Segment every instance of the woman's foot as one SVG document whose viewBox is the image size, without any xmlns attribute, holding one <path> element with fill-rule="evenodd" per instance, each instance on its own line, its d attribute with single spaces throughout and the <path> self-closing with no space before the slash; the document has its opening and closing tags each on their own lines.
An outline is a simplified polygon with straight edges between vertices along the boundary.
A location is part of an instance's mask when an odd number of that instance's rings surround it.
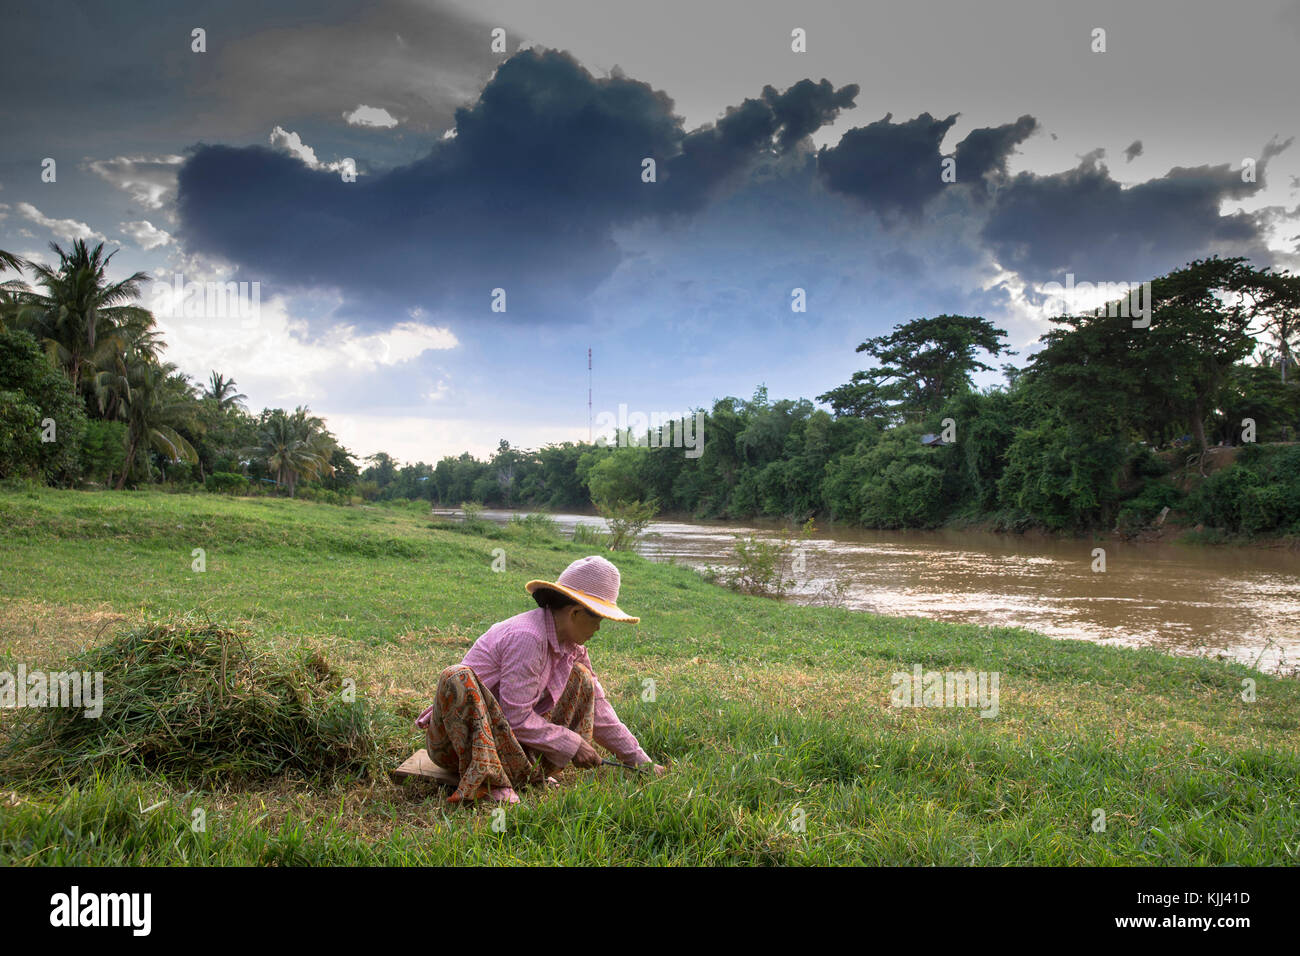
<svg viewBox="0 0 1300 956">
<path fill-rule="evenodd" d="M 511 804 L 517 804 L 521 801 L 515 791 L 509 787 L 493 787 L 490 791 L 490 798 L 499 802 L 505 802 Z"/>
</svg>

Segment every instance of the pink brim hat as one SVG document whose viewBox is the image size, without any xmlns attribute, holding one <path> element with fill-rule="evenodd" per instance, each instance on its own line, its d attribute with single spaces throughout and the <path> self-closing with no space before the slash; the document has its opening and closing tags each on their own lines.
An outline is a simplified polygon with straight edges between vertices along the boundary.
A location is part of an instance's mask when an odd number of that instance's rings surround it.
<svg viewBox="0 0 1300 956">
<path fill-rule="evenodd" d="M 600 617 L 621 622 L 638 623 L 640 619 L 623 611 L 617 604 L 621 580 L 620 572 L 612 563 L 600 556 L 590 556 L 578 560 L 569 565 L 555 582 L 539 580 L 529 581 L 524 587 L 530 595 L 539 588 L 549 588 L 566 595 Z"/>
</svg>

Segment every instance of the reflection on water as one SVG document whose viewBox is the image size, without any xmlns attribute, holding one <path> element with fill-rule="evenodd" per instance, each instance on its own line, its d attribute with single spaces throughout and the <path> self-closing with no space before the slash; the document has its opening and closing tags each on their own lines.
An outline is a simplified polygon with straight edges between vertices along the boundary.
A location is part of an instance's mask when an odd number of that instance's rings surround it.
<svg viewBox="0 0 1300 956">
<path fill-rule="evenodd" d="M 1223 655 L 1271 671 L 1289 671 L 1300 662 L 1300 556 L 1284 550 L 1269 550 L 1060 540 L 978 532 L 888 532 L 838 528 L 821 530 L 806 544 L 804 573 L 799 574 L 793 600 L 808 600 L 832 579 L 843 583 L 848 607 L 892 615 L 908 615 L 975 624 L 1025 627 L 1051 636 L 1131 646 L 1154 646 L 1173 653 Z M 667 521 L 653 523 L 640 551 L 648 557 L 695 566 L 725 566 L 735 535 L 777 536 L 779 527 Z M 551 515 L 567 533 L 578 523 L 605 526 L 597 516 Z M 1092 572 L 1093 548 L 1106 549 L 1106 572 Z M 511 512 L 485 512 L 483 517 L 506 521 Z"/>
</svg>

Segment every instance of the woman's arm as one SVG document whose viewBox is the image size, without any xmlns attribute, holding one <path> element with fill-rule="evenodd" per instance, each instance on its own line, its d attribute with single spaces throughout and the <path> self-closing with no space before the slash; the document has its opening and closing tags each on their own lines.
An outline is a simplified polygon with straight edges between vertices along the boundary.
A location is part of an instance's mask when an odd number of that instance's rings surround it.
<svg viewBox="0 0 1300 956">
<path fill-rule="evenodd" d="M 586 648 L 582 647 L 574 663 L 581 663 L 591 671 L 595 688 L 595 714 L 593 736 L 596 742 L 614 754 L 625 764 L 637 765 L 652 762 L 641 748 L 637 739 L 619 719 L 613 707 L 608 701 L 603 687 L 596 675 Z"/>
</svg>

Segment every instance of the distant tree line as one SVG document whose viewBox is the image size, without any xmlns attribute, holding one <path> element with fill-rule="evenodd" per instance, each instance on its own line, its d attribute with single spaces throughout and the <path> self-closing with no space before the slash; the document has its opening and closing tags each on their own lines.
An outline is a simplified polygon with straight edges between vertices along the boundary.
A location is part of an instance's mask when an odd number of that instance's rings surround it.
<svg viewBox="0 0 1300 956">
<path fill-rule="evenodd" d="M 652 502 L 664 511 L 701 517 L 775 517 L 801 523 L 810 516 L 875 528 L 924 528 L 969 520 L 1005 529 L 1142 530 L 1170 507 L 1212 526 L 1245 533 L 1300 532 L 1300 382 L 1295 373 L 1300 326 L 1300 277 L 1252 267 L 1242 258 L 1201 259 L 1151 281 L 1150 327 L 1138 328 L 1121 307 L 1059 317 L 1023 368 L 1002 364 L 1006 384 L 977 391 L 974 374 L 994 368 L 981 359 L 1011 358 L 1003 331 L 977 316 L 943 315 L 909 321 L 857 347 L 874 361 L 842 385 L 809 399 L 770 399 L 762 386 L 747 400 L 725 397 L 703 411 L 703 452 L 697 458 L 624 431 L 611 446 L 565 442 L 527 451 L 502 442 L 486 461 L 464 454 L 404 466 L 382 451 L 359 463 L 306 408 L 247 413 L 233 381 L 217 373 L 199 387 L 158 358 L 161 344 L 148 311 L 129 305 L 145 275 L 108 285 L 101 251 L 77 242 L 52 270 L 0 253 L 0 269 L 34 270 L 38 292 L 16 279 L 0 284 L 0 475 L 21 475 L 64 485 L 86 480 L 119 488 L 151 481 L 201 482 L 214 491 L 247 492 L 259 487 L 325 500 L 424 499 L 434 504 L 583 510 L 620 503 Z M 1202 479 L 1213 445 L 1253 445 L 1231 466 Z M 55 420 L 60 440 L 42 443 L 39 423 Z"/>
<path fill-rule="evenodd" d="M 1242 258 L 1198 260 L 1151 282 L 1150 327 L 1136 329 L 1130 312 L 1111 303 L 1094 314 L 1060 316 L 1024 368 L 1003 365 L 1006 385 L 976 391 L 972 376 L 992 369 L 977 356 L 1009 356 L 1002 331 L 980 317 L 945 315 L 914 320 L 859 345 L 876 363 L 817 398 L 830 412 L 805 399 L 771 401 L 762 387 L 748 400 L 720 398 L 704 416 L 704 453 L 690 459 L 678 449 L 651 446 L 649 434 L 619 437 L 627 447 L 597 447 L 568 443 L 525 452 L 503 443 L 487 462 L 465 454 L 430 465 L 365 470 L 383 495 L 423 497 L 448 506 L 465 500 L 506 507 L 583 508 L 600 501 L 656 501 L 664 510 L 702 517 L 776 517 L 798 522 L 812 515 L 875 528 L 928 528 L 955 521 L 984 522 L 1006 530 L 1142 530 L 1170 506 L 1212 526 L 1247 532 L 1300 531 L 1300 383 L 1294 373 L 1300 325 L 1300 277 L 1251 268 Z M 1201 481 L 1212 445 L 1255 445 L 1238 463 Z"/>
</svg>

